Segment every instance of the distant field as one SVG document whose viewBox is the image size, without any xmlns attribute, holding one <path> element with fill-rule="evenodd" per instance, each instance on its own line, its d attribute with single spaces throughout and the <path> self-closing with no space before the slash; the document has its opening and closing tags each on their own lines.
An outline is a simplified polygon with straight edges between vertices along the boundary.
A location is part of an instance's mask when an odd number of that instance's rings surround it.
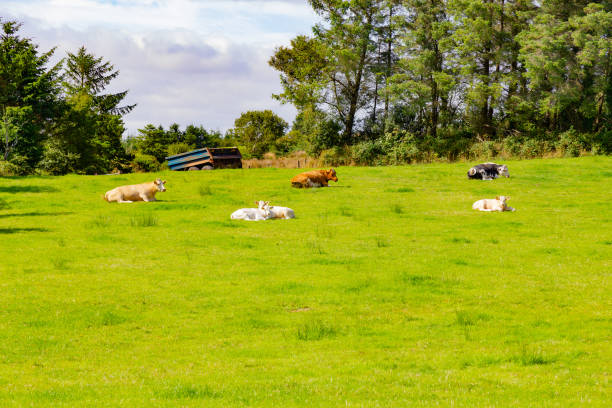
<svg viewBox="0 0 612 408">
<path fill-rule="evenodd" d="M 374 168 L 338 167 L 339 182 L 326 189 L 292 190 L 289 180 L 297 170 L 261 169 L 131 175 L 0 178 L 0 371 L 0 406 L 48 407 L 87 406 L 162 407 L 338 407 L 525 406 L 542 407 L 611 407 L 610 378 L 612 370 L 612 160 L 611 156 L 507 162 L 512 178 L 492 181 L 467 180 L 468 164 L 440 164 Z M 102 200 L 104 192 L 118 185 L 152 181 L 157 175 L 167 179 L 167 190 L 156 203 L 109 204 Z M 229 221 L 230 212 L 261 199 L 295 209 L 297 219 L 260 222 Z M 481 213 L 470 209 L 474 200 L 508 194 L 514 213 Z"/>
</svg>

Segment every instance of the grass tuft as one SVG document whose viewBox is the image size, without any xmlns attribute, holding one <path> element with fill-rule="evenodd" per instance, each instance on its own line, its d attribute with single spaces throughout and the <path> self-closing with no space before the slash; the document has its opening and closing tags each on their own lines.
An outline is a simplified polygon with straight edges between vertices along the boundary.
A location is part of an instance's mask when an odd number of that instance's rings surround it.
<svg viewBox="0 0 612 408">
<path fill-rule="evenodd" d="M 383 237 L 375 237 L 376 246 L 379 248 L 389 247 L 390 245 L 387 239 Z"/>
<path fill-rule="evenodd" d="M 203 196 L 208 196 L 212 195 L 212 191 L 209 185 L 200 185 L 198 191 L 200 196 L 205 197 Z"/>
<path fill-rule="evenodd" d="M 297 328 L 296 334 L 297 340 L 308 341 L 315 341 L 327 338 L 335 337 L 338 332 L 337 328 L 331 325 L 320 320 L 314 320 L 308 322 Z"/>
<path fill-rule="evenodd" d="M 114 223 L 114 220 L 110 215 L 98 214 L 90 223 L 91 226 L 97 228 L 104 228 L 108 227 Z"/>
<path fill-rule="evenodd" d="M 130 225 L 133 227 L 150 227 L 158 225 L 158 218 L 155 214 L 151 213 L 144 213 L 130 217 Z"/>
<path fill-rule="evenodd" d="M 187 385 L 183 385 L 181 384 L 157 393 L 160 398 L 173 400 L 178 399 L 206 399 L 221 398 L 222 394 L 214 390 L 209 386 Z"/>
<path fill-rule="evenodd" d="M 102 326 L 112 326 L 122 324 L 129 320 L 123 316 L 118 314 L 111 311 L 105 311 L 100 317 L 100 322 Z"/>
<path fill-rule="evenodd" d="M 435 282 L 434 278 L 430 276 L 418 275 L 411 274 L 405 271 L 400 274 L 400 279 L 403 283 L 408 284 L 413 286 L 417 286 L 430 285 Z"/>
<path fill-rule="evenodd" d="M 485 321 L 491 319 L 488 315 L 483 313 L 470 311 L 461 310 L 456 312 L 456 320 L 458 325 L 463 326 L 472 326 L 476 325 L 480 321 Z"/>
<path fill-rule="evenodd" d="M 510 361 L 523 366 L 544 365 L 553 363 L 556 359 L 545 355 L 541 350 L 530 350 L 527 345 L 523 345 L 520 354 L 511 357 Z"/>
<path fill-rule="evenodd" d="M 338 213 L 342 216 L 348 217 L 352 217 L 354 214 L 352 209 L 348 207 L 344 206 L 342 206 L 338 208 Z"/>
<path fill-rule="evenodd" d="M 459 243 L 468 244 L 473 242 L 470 239 L 464 238 L 455 237 L 451 239 L 450 238 L 449 242 L 455 243 Z"/>
<path fill-rule="evenodd" d="M 68 269 L 68 265 L 69 261 L 64 258 L 59 257 L 55 258 L 51 258 L 51 262 L 55 270 L 62 271 L 64 271 Z"/>
<path fill-rule="evenodd" d="M 396 203 L 391 205 L 391 211 L 397 214 L 402 214 L 404 211 L 404 209 L 402 205 Z"/>
<path fill-rule="evenodd" d="M 391 192 L 404 193 L 408 193 L 415 192 L 415 189 L 410 187 L 399 187 L 401 188 L 392 189 L 388 189 L 384 191 Z"/>
</svg>

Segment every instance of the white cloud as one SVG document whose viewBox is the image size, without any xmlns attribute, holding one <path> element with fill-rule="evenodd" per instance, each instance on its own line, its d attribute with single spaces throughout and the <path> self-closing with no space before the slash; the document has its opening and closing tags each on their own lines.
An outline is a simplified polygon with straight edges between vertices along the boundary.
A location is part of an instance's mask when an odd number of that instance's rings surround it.
<svg viewBox="0 0 612 408">
<path fill-rule="evenodd" d="M 137 129 L 148 123 L 168 125 L 175 121 L 183 127 L 189 124 L 203 125 L 207 128 L 225 130 L 233 126 L 233 121 L 244 111 L 258 109 L 271 109 L 290 122 L 296 112 L 289 106 L 283 106 L 271 99 L 271 94 L 279 92 L 280 85 L 277 73 L 268 66 L 267 61 L 277 46 L 287 44 L 295 35 L 308 33 L 317 19 L 305 0 L 250 1 L 140 0 L 133 1 L 57 0 L 3 0 L 3 8 L 8 14 L 2 15 L 2 19 L 16 19 L 25 23 L 20 34 L 34 39 L 43 52 L 58 45 L 55 58 L 64 58 L 66 51 L 75 52 L 82 44 L 92 53 L 109 61 L 121 72 L 110 91 L 129 90 L 126 103 L 138 103 L 136 109 L 124 118 L 129 134 L 135 134 Z"/>
</svg>

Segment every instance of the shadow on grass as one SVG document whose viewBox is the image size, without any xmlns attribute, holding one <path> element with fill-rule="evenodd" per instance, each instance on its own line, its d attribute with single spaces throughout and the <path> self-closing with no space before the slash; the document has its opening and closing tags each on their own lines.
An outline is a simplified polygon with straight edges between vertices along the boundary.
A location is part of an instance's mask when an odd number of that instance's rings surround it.
<svg viewBox="0 0 612 408">
<path fill-rule="evenodd" d="M 52 187 L 42 186 L 0 186 L 0 193 L 13 193 L 11 194 L 20 193 L 44 193 L 57 192 L 58 190 Z"/>
<path fill-rule="evenodd" d="M 15 217 L 20 217 L 41 216 L 57 216 L 73 214 L 73 212 L 31 212 L 27 213 L 22 213 L 4 214 L 0 214 L 0 219 L 2 218 Z"/>
<path fill-rule="evenodd" d="M 0 235 L 3 234 L 13 234 L 25 232 L 46 232 L 50 231 L 48 229 L 40 228 L 0 228 Z"/>
</svg>

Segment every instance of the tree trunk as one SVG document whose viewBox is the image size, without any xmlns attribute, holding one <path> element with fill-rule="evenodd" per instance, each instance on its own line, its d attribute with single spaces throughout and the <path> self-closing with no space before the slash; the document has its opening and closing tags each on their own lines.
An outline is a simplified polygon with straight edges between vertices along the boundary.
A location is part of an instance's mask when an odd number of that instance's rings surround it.
<svg viewBox="0 0 612 408">
<path fill-rule="evenodd" d="M 350 100 L 349 111 L 347 116 L 347 120 L 345 124 L 345 142 L 350 144 L 352 142 L 353 134 L 353 130 L 359 99 L 361 88 L 361 84 L 365 67 L 370 30 L 368 29 L 366 33 L 364 33 L 362 40 L 360 58 L 355 80 L 355 84 L 350 95 Z M 369 27 L 371 23 L 371 16 L 368 16 L 367 25 Z"/>
</svg>

